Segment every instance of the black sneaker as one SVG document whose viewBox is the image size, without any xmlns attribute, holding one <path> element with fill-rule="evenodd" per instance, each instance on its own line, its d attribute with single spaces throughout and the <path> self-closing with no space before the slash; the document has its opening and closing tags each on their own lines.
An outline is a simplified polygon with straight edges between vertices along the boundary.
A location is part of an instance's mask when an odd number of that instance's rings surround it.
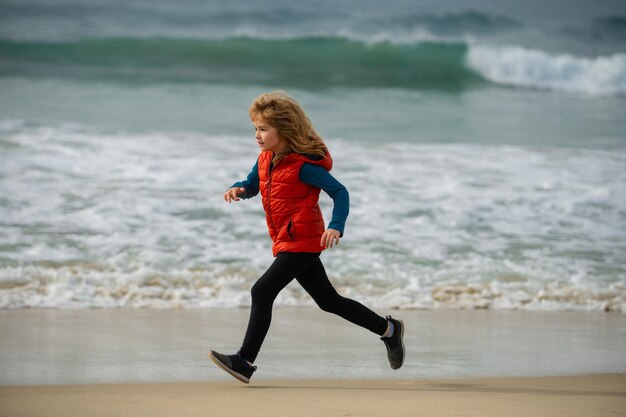
<svg viewBox="0 0 626 417">
<path fill-rule="evenodd" d="M 252 375 L 258 367 L 249 365 L 247 361 L 240 356 L 240 352 L 234 355 L 224 355 L 212 350 L 209 353 L 210 359 L 219 367 L 240 381 L 247 384 Z"/>
<path fill-rule="evenodd" d="M 380 338 L 384 343 L 387 349 L 387 354 L 390 365 L 392 369 L 398 369 L 403 365 L 405 353 L 405 349 L 403 341 L 404 325 L 402 321 L 394 319 L 389 315 L 385 318 L 394 325 L 394 334 L 390 337 L 382 337 Z"/>
</svg>

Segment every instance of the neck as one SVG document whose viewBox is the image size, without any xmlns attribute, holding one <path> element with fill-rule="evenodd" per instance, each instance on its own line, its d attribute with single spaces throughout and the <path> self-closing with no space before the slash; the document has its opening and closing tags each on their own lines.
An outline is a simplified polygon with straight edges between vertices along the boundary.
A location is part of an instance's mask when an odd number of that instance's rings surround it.
<svg viewBox="0 0 626 417">
<path fill-rule="evenodd" d="M 287 148 L 286 148 L 281 151 L 277 151 L 273 152 L 272 164 L 276 164 L 277 162 L 291 153 L 291 150 Z"/>
<path fill-rule="evenodd" d="M 274 151 L 273 152 L 275 158 L 280 158 L 285 156 L 291 153 L 291 149 L 288 146 L 284 145 Z"/>
</svg>

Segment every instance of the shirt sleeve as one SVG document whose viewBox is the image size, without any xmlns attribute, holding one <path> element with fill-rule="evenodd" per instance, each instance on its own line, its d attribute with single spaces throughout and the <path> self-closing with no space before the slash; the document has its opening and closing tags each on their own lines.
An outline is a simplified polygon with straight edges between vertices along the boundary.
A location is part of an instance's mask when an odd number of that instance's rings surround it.
<svg viewBox="0 0 626 417">
<path fill-rule="evenodd" d="M 237 187 L 243 187 L 245 190 L 245 192 L 238 195 L 239 198 L 246 199 L 251 198 L 255 196 L 259 193 L 259 184 L 258 165 L 258 161 L 257 161 L 248 175 L 246 180 L 237 182 L 233 184 L 230 188 Z"/>
<path fill-rule="evenodd" d="M 343 236 L 345 225 L 349 212 L 349 194 L 345 186 L 338 181 L 325 169 L 320 166 L 306 163 L 303 164 L 299 174 L 300 180 L 307 184 L 317 187 L 325 191 L 332 199 L 334 204 L 331 221 L 327 227 L 337 230 Z"/>
</svg>

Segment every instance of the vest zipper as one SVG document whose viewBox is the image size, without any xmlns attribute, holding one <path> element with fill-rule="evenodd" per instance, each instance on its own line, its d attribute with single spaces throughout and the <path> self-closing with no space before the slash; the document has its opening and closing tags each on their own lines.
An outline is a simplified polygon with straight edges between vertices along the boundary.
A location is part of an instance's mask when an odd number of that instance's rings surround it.
<svg viewBox="0 0 626 417">
<path fill-rule="evenodd" d="M 268 192 L 267 203 L 268 201 L 267 209 L 267 213 L 273 229 L 278 233 L 278 231 L 273 221 L 273 219 L 271 213 L 271 188 L 272 174 L 273 170 L 277 167 L 272 167 L 272 163 L 270 159 L 270 163 L 268 169 L 268 182 L 267 186 L 268 188 Z M 281 158 L 276 164 L 280 163 L 283 158 Z"/>
</svg>

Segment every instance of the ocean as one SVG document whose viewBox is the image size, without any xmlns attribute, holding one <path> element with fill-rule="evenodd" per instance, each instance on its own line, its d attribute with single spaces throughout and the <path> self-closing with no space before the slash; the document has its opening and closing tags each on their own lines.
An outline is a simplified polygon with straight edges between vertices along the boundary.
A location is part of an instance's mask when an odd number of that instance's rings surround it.
<svg viewBox="0 0 626 417">
<path fill-rule="evenodd" d="M 626 311 L 626 3 L 619 1 L 391 1 L 235 1 L 0 0 L 0 308 L 236 308 L 250 305 L 249 288 L 273 260 L 259 197 L 229 205 L 221 199 L 225 189 L 248 174 L 259 152 L 246 110 L 256 95 L 278 89 L 286 91 L 301 103 L 334 155 L 333 175 L 350 190 L 351 210 L 341 245 L 322 254 L 328 274 L 340 292 L 377 309 L 494 309 Z M 275 302 L 283 306 L 313 305 L 310 297 L 296 284 L 290 284 Z M 333 202 L 322 192 L 321 207 L 329 220 Z"/>
</svg>

